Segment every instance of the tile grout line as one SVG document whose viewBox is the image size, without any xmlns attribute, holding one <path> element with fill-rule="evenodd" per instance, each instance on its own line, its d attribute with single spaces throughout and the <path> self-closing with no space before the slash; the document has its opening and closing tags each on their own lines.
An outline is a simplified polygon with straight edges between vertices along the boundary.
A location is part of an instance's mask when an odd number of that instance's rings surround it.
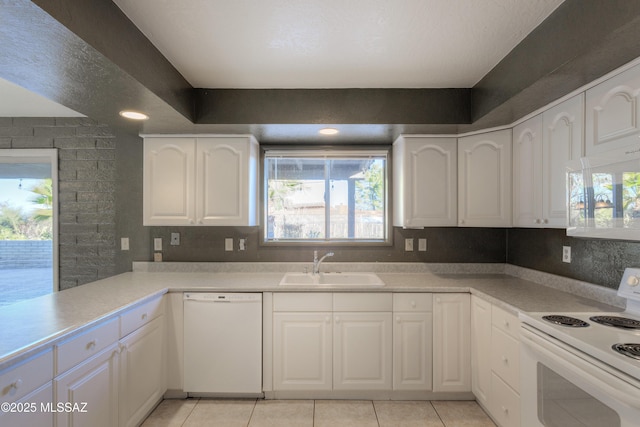
<svg viewBox="0 0 640 427">
<path fill-rule="evenodd" d="M 200 398 L 198 398 L 197 397 L 196 402 L 193 407 L 189 412 L 187 416 L 181 424 L 181 427 L 183 427 L 187 422 L 189 418 L 192 414 L 196 407 L 200 402 Z"/>
<path fill-rule="evenodd" d="M 374 412 L 374 414 L 376 418 L 376 420 L 378 427 L 380 427 L 380 423 L 377 412 L 376 407 L 373 400 L 369 401 L 371 402 Z"/>
<path fill-rule="evenodd" d="M 247 423 L 246 427 L 250 427 L 249 426 L 251 423 L 255 410 L 255 409 L 257 405 L 258 399 L 256 399 L 255 398 L 254 403 L 249 419 L 247 422 Z"/>
<path fill-rule="evenodd" d="M 443 427 L 447 427 L 446 423 L 444 421 L 436 408 L 433 404 L 432 401 L 428 401 L 431 406 L 434 410 L 440 421 Z"/>
</svg>

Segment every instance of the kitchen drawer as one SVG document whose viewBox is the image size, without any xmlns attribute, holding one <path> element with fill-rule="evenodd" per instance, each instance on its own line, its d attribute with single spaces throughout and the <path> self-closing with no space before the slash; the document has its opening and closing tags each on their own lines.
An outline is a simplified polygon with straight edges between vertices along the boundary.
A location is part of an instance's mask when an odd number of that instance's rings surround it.
<svg viewBox="0 0 640 427">
<path fill-rule="evenodd" d="M 506 311 L 494 305 L 492 307 L 492 324 L 497 328 L 516 339 L 519 340 L 519 330 L 520 324 L 519 320 L 517 316 Z"/>
<path fill-rule="evenodd" d="M 116 317 L 93 328 L 71 339 L 56 346 L 56 376 L 75 366 L 84 360 L 96 354 L 113 343 L 118 341 L 119 335 L 119 318 Z"/>
<path fill-rule="evenodd" d="M 491 341 L 491 369 L 515 390 L 519 391 L 520 378 L 519 355 L 519 342 L 506 334 L 497 328 L 493 326 Z"/>
<path fill-rule="evenodd" d="M 491 393 L 490 410 L 491 414 L 498 423 L 499 427 L 519 427 L 521 414 L 520 403 L 520 396 L 496 375 L 492 373 L 491 382 Z"/>
<path fill-rule="evenodd" d="M 21 363 L 1 372 L 0 373 L 0 401 L 5 402 L 15 402 L 38 388 L 51 381 L 53 377 L 53 351 L 50 349 L 46 351 L 28 359 Z"/>
<path fill-rule="evenodd" d="M 309 312 L 332 311 L 333 302 L 331 293 L 317 293 L 313 292 L 295 293 L 285 292 L 287 293 L 273 293 L 273 312 Z"/>
<path fill-rule="evenodd" d="M 10 409 L 10 411 L 0 411 L 0 426 L 23 427 L 46 426 L 54 426 L 54 414 L 53 410 L 56 409 L 56 404 L 53 399 L 53 391 L 52 382 L 50 379 L 46 384 L 21 399 L 18 403 L 23 404 Z M 0 398 L 4 403 L 6 400 Z M 51 363 L 51 372 L 53 367 Z M 14 408 L 16 411 L 12 412 Z"/>
<path fill-rule="evenodd" d="M 122 338 L 164 313 L 164 300 L 161 296 L 150 301 L 128 310 L 121 315 L 120 330 L 120 337 Z"/>
<path fill-rule="evenodd" d="M 432 312 L 432 294 L 428 293 L 393 293 L 393 311 L 412 312 Z"/>
<path fill-rule="evenodd" d="M 391 312 L 393 307 L 393 295 L 390 293 L 333 293 L 333 312 Z"/>
</svg>

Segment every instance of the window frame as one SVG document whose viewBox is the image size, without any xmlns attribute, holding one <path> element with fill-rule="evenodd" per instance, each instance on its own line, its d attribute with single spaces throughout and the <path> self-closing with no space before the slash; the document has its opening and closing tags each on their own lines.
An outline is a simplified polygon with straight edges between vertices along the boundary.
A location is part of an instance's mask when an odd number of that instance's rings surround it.
<svg viewBox="0 0 640 427">
<path fill-rule="evenodd" d="M 290 146 L 261 146 L 260 159 L 260 214 L 261 220 L 259 229 L 260 237 L 259 246 L 321 246 L 356 246 L 360 247 L 371 246 L 393 246 L 393 237 L 391 215 L 392 211 L 391 198 L 392 154 L 391 146 L 386 145 L 380 146 L 362 145 L 364 146 L 312 146 L 308 147 Z M 288 240 L 284 239 L 268 240 L 266 235 L 267 223 L 268 171 L 266 167 L 266 158 L 275 157 L 280 154 L 284 156 L 316 157 L 321 158 L 357 156 L 385 156 L 384 181 L 385 185 L 384 204 L 384 231 L 385 235 L 383 239 L 324 239 Z"/>
</svg>

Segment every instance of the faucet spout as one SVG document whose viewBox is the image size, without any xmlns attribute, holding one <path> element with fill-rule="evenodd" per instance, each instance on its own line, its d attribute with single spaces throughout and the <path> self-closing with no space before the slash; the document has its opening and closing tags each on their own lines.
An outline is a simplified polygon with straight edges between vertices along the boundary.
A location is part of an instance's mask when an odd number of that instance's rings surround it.
<svg viewBox="0 0 640 427">
<path fill-rule="evenodd" d="M 334 252 L 329 252 L 327 253 L 319 259 L 318 258 L 318 251 L 314 251 L 313 269 L 312 272 L 313 275 L 316 275 L 320 273 L 320 266 L 323 261 L 328 257 L 334 256 Z"/>
</svg>

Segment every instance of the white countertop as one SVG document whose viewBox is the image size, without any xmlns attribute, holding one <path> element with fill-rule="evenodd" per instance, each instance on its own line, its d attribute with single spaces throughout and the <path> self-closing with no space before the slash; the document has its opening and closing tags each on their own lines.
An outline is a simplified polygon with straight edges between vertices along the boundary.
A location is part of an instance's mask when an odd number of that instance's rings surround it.
<svg viewBox="0 0 640 427">
<path fill-rule="evenodd" d="M 28 300 L 0 308 L 0 371 L 63 339 L 69 335 L 91 327 L 95 323 L 114 315 L 122 309 L 167 292 L 199 291 L 278 292 L 288 291 L 313 292 L 471 292 L 512 312 L 522 311 L 529 312 L 576 312 L 617 311 L 621 309 L 594 300 L 571 294 L 506 274 L 460 274 L 424 272 L 402 273 L 377 273 L 386 286 L 373 288 L 324 287 L 319 288 L 286 286 L 278 286 L 284 272 L 153 272 L 144 271 L 126 273 L 56 293 Z"/>
</svg>

